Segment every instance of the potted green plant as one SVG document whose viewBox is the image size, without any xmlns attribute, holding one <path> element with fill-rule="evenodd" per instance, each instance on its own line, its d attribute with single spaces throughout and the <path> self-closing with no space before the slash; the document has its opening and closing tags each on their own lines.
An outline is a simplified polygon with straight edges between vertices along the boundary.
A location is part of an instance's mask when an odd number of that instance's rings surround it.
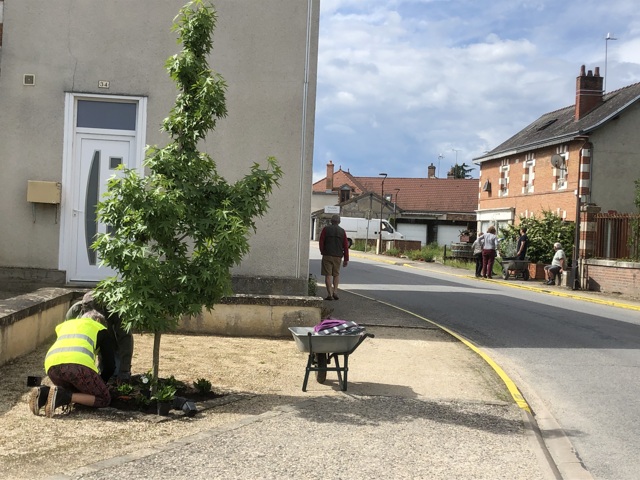
<svg viewBox="0 0 640 480">
<path fill-rule="evenodd" d="M 212 391 L 212 386 L 211 382 L 204 378 L 199 378 L 198 380 L 193 383 L 195 389 L 201 394 L 206 394 Z"/>
<path fill-rule="evenodd" d="M 170 385 L 166 385 L 159 387 L 155 393 L 150 399 L 157 401 L 157 411 L 158 415 L 167 416 L 172 407 L 173 400 L 175 396 L 176 390 L 175 386 Z"/>
</svg>

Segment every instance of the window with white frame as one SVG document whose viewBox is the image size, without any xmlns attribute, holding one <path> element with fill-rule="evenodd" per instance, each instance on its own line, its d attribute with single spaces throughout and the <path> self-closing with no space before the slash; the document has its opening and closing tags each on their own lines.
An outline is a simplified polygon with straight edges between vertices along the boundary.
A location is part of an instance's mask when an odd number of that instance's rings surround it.
<svg viewBox="0 0 640 480">
<path fill-rule="evenodd" d="M 499 189 L 499 195 L 500 197 L 508 195 L 509 181 L 509 159 L 502 159 L 500 168 Z"/>
<path fill-rule="evenodd" d="M 554 189 L 558 190 L 567 188 L 568 178 L 568 171 L 567 167 L 569 155 L 568 148 L 566 145 L 557 148 L 557 153 L 562 159 L 561 163 L 556 167 L 554 169 L 553 174 L 556 180 L 554 187 Z"/>
<path fill-rule="evenodd" d="M 533 152 L 531 152 L 526 154 L 525 159 L 523 163 L 523 185 L 522 194 L 534 193 L 535 160 L 535 156 Z"/>
</svg>

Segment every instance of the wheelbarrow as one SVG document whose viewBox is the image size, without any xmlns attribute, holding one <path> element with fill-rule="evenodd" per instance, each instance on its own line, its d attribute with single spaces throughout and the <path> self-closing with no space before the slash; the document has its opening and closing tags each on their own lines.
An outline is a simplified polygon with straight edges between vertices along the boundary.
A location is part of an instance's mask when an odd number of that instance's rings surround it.
<svg viewBox="0 0 640 480">
<path fill-rule="evenodd" d="M 327 371 L 333 371 L 337 373 L 339 385 L 342 391 L 347 391 L 348 361 L 349 357 L 367 337 L 375 338 L 374 334 L 361 332 L 357 334 L 331 335 L 320 335 L 315 333 L 313 327 L 289 327 L 299 351 L 308 353 L 308 358 L 302 390 L 306 392 L 310 372 L 315 372 L 317 382 L 323 384 L 326 380 Z M 328 367 L 332 359 L 335 363 L 335 367 Z M 339 356 L 343 356 L 343 364 L 340 363 Z"/>
<path fill-rule="evenodd" d="M 505 280 L 509 279 L 511 275 L 513 278 L 527 280 L 529 279 L 529 268 L 530 260 L 519 260 L 516 258 L 504 258 L 502 262 L 502 266 L 503 270 L 502 275 Z"/>
</svg>

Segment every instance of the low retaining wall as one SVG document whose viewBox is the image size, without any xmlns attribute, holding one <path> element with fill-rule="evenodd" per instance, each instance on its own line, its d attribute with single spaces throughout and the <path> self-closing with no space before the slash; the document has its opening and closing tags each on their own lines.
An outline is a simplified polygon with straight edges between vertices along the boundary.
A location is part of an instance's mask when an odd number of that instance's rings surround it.
<svg viewBox="0 0 640 480">
<path fill-rule="evenodd" d="M 320 322 L 322 298 L 305 296 L 249 295 L 235 295 L 225 298 L 209 312 L 205 311 L 196 317 L 186 317 L 181 320 L 177 331 L 187 333 L 236 336 L 290 336 L 289 327 L 298 326 L 312 326 Z M 61 288 L 44 288 L 31 293 L 17 296 L 0 301 L 0 366 L 14 359 L 33 351 L 44 343 L 52 341 L 55 334 L 55 328 L 65 317 L 67 311 L 71 305 L 84 291 Z"/>
<path fill-rule="evenodd" d="M 583 276 L 587 290 L 609 293 L 628 295 L 635 297 L 639 296 L 640 288 L 640 263 L 609 260 L 586 259 L 583 264 Z"/>
<path fill-rule="evenodd" d="M 220 335 L 239 336 L 271 336 L 275 337 L 290 336 L 289 327 L 306 326 L 313 326 L 320 322 L 322 302 L 322 297 L 296 296 L 283 296 L 267 295 L 263 296 L 245 295 L 236 295 L 225 298 L 210 311 L 203 310 L 200 315 L 193 317 L 182 317 L 178 328 L 178 332 Z"/>
<path fill-rule="evenodd" d="M 34 351 L 42 344 L 52 340 L 55 333 L 55 328 L 63 319 L 72 302 L 78 295 L 78 291 L 62 288 L 43 288 L 31 293 L 13 297 L 0 301 L 0 366 L 16 358 Z"/>
</svg>

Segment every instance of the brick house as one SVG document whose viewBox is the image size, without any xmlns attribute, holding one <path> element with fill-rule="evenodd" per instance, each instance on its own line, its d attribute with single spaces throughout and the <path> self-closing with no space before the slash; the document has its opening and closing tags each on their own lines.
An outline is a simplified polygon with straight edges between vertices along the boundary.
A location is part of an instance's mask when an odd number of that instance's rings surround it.
<svg viewBox="0 0 640 480">
<path fill-rule="evenodd" d="M 570 221 L 575 221 L 578 191 L 583 205 L 600 208 L 604 211 L 634 212 L 635 180 L 640 178 L 640 137 L 636 131 L 640 121 L 640 82 L 609 93 L 603 93 L 603 80 L 596 66 L 594 73 L 583 66 L 576 80 L 576 100 L 574 105 L 547 113 L 486 154 L 473 160 L 480 168 L 478 204 L 478 229 L 485 229 L 490 224 L 517 223 L 517 218 L 548 210 Z"/>
<path fill-rule="evenodd" d="M 324 206 L 332 206 L 339 205 L 342 216 L 388 219 L 408 241 L 419 241 L 423 245 L 434 242 L 444 245 L 454 242 L 459 242 L 460 232 L 475 227 L 477 202 L 477 179 L 435 178 L 435 165 L 428 166 L 428 176 L 424 178 L 405 178 L 387 177 L 384 181 L 384 193 L 382 189 L 382 177 L 360 177 L 343 170 L 334 171 L 334 164 L 330 161 L 327 165 L 327 176 L 313 184 L 312 203 L 312 238 L 317 238 L 329 215 L 324 213 Z"/>
</svg>

